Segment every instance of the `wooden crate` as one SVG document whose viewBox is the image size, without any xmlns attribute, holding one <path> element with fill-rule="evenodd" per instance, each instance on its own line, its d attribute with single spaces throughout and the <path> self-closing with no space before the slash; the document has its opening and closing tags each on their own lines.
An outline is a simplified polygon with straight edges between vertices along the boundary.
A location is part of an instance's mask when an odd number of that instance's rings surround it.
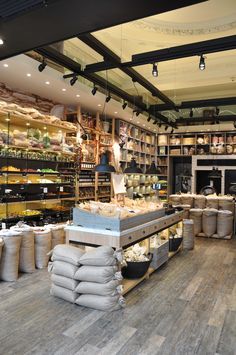
<svg viewBox="0 0 236 355">
<path fill-rule="evenodd" d="M 162 245 L 161 245 L 156 248 L 150 248 L 150 252 L 153 254 L 153 258 L 150 267 L 154 269 L 157 269 L 166 262 L 168 261 L 169 255 L 169 241 L 167 240 L 165 241 L 164 241 Z"/>
</svg>

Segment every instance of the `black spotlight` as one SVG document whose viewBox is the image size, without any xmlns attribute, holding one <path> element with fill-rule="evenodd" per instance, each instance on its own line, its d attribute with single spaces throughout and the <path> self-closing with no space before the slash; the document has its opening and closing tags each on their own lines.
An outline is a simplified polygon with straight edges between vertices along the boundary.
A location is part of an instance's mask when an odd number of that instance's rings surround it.
<svg viewBox="0 0 236 355">
<path fill-rule="evenodd" d="M 122 107 L 124 111 L 127 106 L 127 102 L 124 102 L 122 106 Z"/>
<path fill-rule="evenodd" d="M 203 55 L 200 56 L 199 67 L 200 70 L 205 70 L 205 66 L 206 68 L 205 63 L 205 59 Z"/>
<path fill-rule="evenodd" d="M 70 81 L 70 85 L 73 86 L 76 82 L 78 79 L 76 74 L 74 72 L 73 76 Z"/>
<path fill-rule="evenodd" d="M 151 121 L 151 117 L 150 115 L 147 119 L 148 123 L 149 122 Z"/>
<path fill-rule="evenodd" d="M 93 96 L 96 94 L 97 90 L 98 90 L 96 86 L 95 85 L 91 92 Z"/>
<path fill-rule="evenodd" d="M 167 131 L 168 127 L 169 126 L 165 126 L 165 131 Z"/>
<path fill-rule="evenodd" d="M 158 126 L 160 129 L 162 126 L 162 124 L 160 122 Z"/>
<path fill-rule="evenodd" d="M 174 128 L 172 128 L 171 133 L 172 135 L 174 132 Z"/>
<path fill-rule="evenodd" d="M 139 111 L 136 111 L 136 116 L 138 117 L 140 113 Z"/>
<path fill-rule="evenodd" d="M 107 104 L 111 99 L 110 93 L 106 98 L 105 100 Z"/>
<path fill-rule="evenodd" d="M 158 77 L 158 71 L 157 64 L 155 63 L 153 63 L 152 74 L 154 77 Z"/>
<path fill-rule="evenodd" d="M 84 132 L 81 136 L 82 141 L 83 140 L 87 140 L 88 139 L 88 135 L 85 133 Z"/>
<path fill-rule="evenodd" d="M 189 115 L 190 118 L 194 117 L 193 116 L 193 109 L 191 109 Z"/>
<path fill-rule="evenodd" d="M 217 115 L 218 116 L 220 112 L 220 110 L 217 106 L 215 109 L 216 116 Z"/>
<path fill-rule="evenodd" d="M 233 126 L 234 124 L 234 128 L 236 128 L 236 121 L 234 121 Z"/>
<path fill-rule="evenodd" d="M 39 64 L 38 68 L 39 72 L 41 72 L 46 68 L 47 64 L 45 59 L 44 57 L 42 63 Z"/>
</svg>

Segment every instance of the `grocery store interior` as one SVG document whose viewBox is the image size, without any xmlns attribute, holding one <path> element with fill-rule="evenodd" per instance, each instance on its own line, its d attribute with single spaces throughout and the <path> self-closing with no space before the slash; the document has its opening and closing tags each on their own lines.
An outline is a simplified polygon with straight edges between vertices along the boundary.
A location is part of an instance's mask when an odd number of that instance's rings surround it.
<svg viewBox="0 0 236 355">
<path fill-rule="evenodd" d="M 152 355 L 232 355 L 236 354 L 236 201 L 236 0 L 178 0 L 173 1 L 129 0 L 119 2 L 62 0 L 1 0 L 0 5 L 0 332 L 1 355 L 89 354 Z"/>
</svg>

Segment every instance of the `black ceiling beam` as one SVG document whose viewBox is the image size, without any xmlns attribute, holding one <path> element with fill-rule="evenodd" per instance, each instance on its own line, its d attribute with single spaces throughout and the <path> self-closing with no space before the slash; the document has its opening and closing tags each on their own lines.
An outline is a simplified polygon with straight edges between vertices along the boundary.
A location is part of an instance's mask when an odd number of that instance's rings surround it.
<svg viewBox="0 0 236 355">
<path fill-rule="evenodd" d="M 206 1 L 207 0 L 176 0 L 172 1 L 160 0 L 156 1 L 150 0 L 121 0 L 117 1 L 99 0 L 100 1 L 88 0 L 84 1 L 80 0 L 52 0 L 42 1 L 42 6 L 24 8 L 24 10 L 15 8 L 11 9 L 12 2 L 8 0 L 0 0 L 15 16 L 10 16 L 6 14 L 6 8 L 4 13 L 0 11 L 0 34 L 5 41 L 5 45 L 1 47 L 0 56 L 1 60 L 44 46 L 71 38 L 83 33 L 92 32 L 142 18 L 173 10 Z"/>
<path fill-rule="evenodd" d="M 236 34 L 231 36 L 218 38 L 189 44 L 167 48 L 134 55 L 132 57 L 132 62 L 125 64 L 133 67 L 134 66 L 142 65 L 155 62 L 159 62 L 171 60 L 188 57 L 204 54 L 206 54 L 223 51 L 235 49 L 236 47 Z"/>
<path fill-rule="evenodd" d="M 226 106 L 235 105 L 236 103 L 236 97 L 227 97 L 225 98 L 218 98 L 202 100 L 189 101 L 185 101 L 183 102 L 179 105 L 177 105 L 178 109 L 188 109 L 195 108 L 208 107 L 215 106 L 213 107 L 220 106 Z M 169 105 L 164 104 L 160 104 L 158 105 L 151 105 L 150 107 L 151 111 L 161 111 L 172 110 L 171 106 Z"/>
<path fill-rule="evenodd" d="M 171 100 L 145 78 L 132 68 L 121 67 L 121 60 L 119 56 L 118 56 L 106 46 L 91 34 L 84 34 L 77 37 L 91 48 L 104 57 L 104 60 L 108 60 L 110 63 L 114 63 L 120 70 L 130 77 L 131 77 L 134 82 L 137 82 L 151 93 L 154 97 L 158 97 L 162 101 L 170 105 L 173 109 L 177 111 L 176 107 L 173 101 Z M 86 67 L 85 72 L 86 74 Z"/>
<path fill-rule="evenodd" d="M 226 115 L 222 116 L 206 117 L 180 118 L 176 120 L 177 125 L 181 124 L 182 125 L 190 125 L 196 123 L 205 123 L 210 122 L 208 123 L 219 122 L 232 122 L 236 121 L 236 115 Z"/>
<path fill-rule="evenodd" d="M 83 77 L 106 90 L 109 92 L 114 94 L 133 105 L 139 110 L 149 113 L 153 115 L 153 119 L 158 119 L 172 127 L 176 127 L 175 123 L 169 122 L 167 118 L 161 114 L 157 112 L 155 116 L 149 112 L 149 110 L 145 104 L 139 101 L 135 100 L 135 98 L 118 87 L 108 82 L 103 78 L 96 74 L 87 74 L 81 70 L 81 65 L 59 52 L 55 48 L 48 46 L 43 48 L 37 49 L 36 52 L 43 56 L 60 65 Z"/>
</svg>

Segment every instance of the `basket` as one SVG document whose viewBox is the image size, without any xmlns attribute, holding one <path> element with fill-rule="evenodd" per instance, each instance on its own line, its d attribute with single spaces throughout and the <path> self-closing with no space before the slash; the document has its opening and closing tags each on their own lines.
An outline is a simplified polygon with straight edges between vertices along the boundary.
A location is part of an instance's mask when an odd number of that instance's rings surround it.
<svg viewBox="0 0 236 355">
<path fill-rule="evenodd" d="M 183 237 L 179 237 L 177 238 L 170 238 L 169 241 L 169 250 L 170 252 L 174 252 L 177 251 L 183 240 Z"/>
<path fill-rule="evenodd" d="M 127 260 L 127 266 L 123 267 L 122 270 L 122 276 L 127 279 L 137 279 L 143 277 L 147 272 L 149 267 L 152 260 L 152 254 L 148 254 L 149 258 L 149 260 L 148 261 L 136 262 L 128 262 Z"/>
</svg>

